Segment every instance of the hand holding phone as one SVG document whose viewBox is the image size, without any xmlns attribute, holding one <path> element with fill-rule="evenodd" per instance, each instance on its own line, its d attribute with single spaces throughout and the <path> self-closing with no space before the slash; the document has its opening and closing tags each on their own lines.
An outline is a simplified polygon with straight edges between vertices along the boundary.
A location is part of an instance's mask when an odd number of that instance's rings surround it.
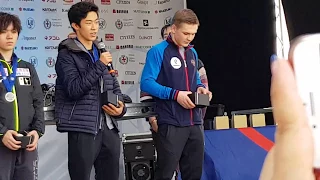
<svg viewBox="0 0 320 180">
<path fill-rule="evenodd" d="M 307 35 L 301 36 L 293 40 L 289 52 L 289 59 L 291 59 L 293 67 L 299 94 L 303 102 L 305 109 L 309 122 L 310 127 L 314 138 L 314 168 L 320 169 L 320 34 L 314 34 L 312 35 Z"/>
<path fill-rule="evenodd" d="M 22 149 L 24 149 L 30 144 L 32 144 L 33 140 L 34 137 L 32 136 L 25 136 L 21 134 L 17 134 L 19 135 L 13 136 L 16 141 L 20 141 L 21 143 L 20 145 Z"/>
</svg>

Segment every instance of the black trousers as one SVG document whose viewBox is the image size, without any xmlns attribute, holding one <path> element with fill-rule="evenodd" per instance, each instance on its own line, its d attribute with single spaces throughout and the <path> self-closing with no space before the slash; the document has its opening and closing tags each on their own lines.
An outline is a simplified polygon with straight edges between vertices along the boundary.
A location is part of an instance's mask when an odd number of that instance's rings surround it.
<svg viewBox="0 0 320 180">
<path fill-rule="evenodd" d="M 23 149 L 22 149 L 15 151 L 11 150 L 6 147 L 1 145 L 0 148 L 0 180 L 38 180 L 38 154 L 37 150 L 30 152 Z"/>
<path fill-rule="evenodd" d="M 202 170 L 204 154 L 204 144 L 203 131 L 201 125 L 197 125 L 186 127 L 178 127 L 170 125 L 160 125 L 158 129 L 156 140 L 157 159 L 157 163 L 155 175 L 155 180 L 171 180 L 173 174 L 177 167 L 179 162 L 179 169 L 183 180 L 200 180 L 202 175 Z"/>
<path fill-rule="evenodd" d="M 68 165 L 69 173 L 71 180 L 90 180 L 90 176 L 93 165 L 95 168 L 95 174 L 96 180 L 119 180 L 119 169 L 120 147 L 120 138 L 117 130 L 115 129 L 109 130 L 106 125 L 104 129 L 99 131 L 99 133 L 95 136 L 91 134 L 75 132 L 68 132 Z"/>
</svg>

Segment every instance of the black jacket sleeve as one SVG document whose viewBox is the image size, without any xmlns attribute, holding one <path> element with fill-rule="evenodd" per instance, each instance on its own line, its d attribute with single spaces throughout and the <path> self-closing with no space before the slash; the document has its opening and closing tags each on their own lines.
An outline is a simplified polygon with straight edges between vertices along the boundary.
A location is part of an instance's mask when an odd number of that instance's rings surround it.
<svg viewBox="0 0 320 180">
<path fill-rule="evenodd" d="M 59 51 L 55 68 L 57 74 L 57 78 L 61 78 L 62 79 L 64 88 L 67 94 L 70 98 L 75 100 L 81 97 L 85 94 L 91 89 L 94 84 L 98 82 L 104 71 L 107 67 L 100 61 L 95 62 L 84 74 L 80 75 L 80 73 L 76 65 L 75 60 L 68 51 L 67 49 L 63 49 Z"/>
<path fill-rule="evenodd" d="M 113 88 L 114 86 L 113 93 L 115 94 L 122 97 L 122 93 L 120 87 L 120 86 L 116 77 L 113 77 Z M 120 118 L 123 117 L 127 110 L 126 106 L 125 105 L 124 103 L 124 107 L 122 113 L 118 116 L 114 117 L 116 118 Z"/>
<path fill-rule="evenodd" d="M 1 122 L 0 125 L 0 139 L 2 135 L 3 136 L 8 130 L 6 126 L 4 126 Z"/>
<path fill-rule="evenodd" d="M 33 106 L 35 110 L 35 112 L 31 126 L 31 129 L 37 131 L 40 138 L 45 132 L 44 111 L 43 110 L 44 105 L 43 100 L 44 97 L 43 94 L 39 79 L 39 78 L 35 69 L 31 64 L 29 64 L 29 68 L 31 73 L 31 80 L 33 84 L 33 90 L 32 94 L 33 102 Z"/>
</svg>

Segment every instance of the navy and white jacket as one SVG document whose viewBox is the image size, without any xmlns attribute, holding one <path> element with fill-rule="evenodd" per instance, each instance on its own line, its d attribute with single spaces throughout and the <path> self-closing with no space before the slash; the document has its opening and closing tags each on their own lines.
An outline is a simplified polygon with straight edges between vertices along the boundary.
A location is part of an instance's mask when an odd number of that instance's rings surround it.
<svg viewBox="0 0 320 180">
<path fill-rule="evenodd" d="M 172 40 L 169 35 L 168 39 L 154 46 L 147 52 L 146 63 L 143 70 L 141 78 L 141 91 L 151 94 L 154 98 L 156 103 L 156 112 L 158 115 L 157 119 L 158 125 L 164 124 L 168 124 L 176 126 L 188 126 L 196 124 L 201 125 L 201 112 L 200 108 L 196 108 L 189 110 L 184 108 L 176 101 L 179 91 L 187 91 L 196 92 L 198 87 L 205 87 L 201 82 L 196 66 L 198 58 L 196 51 L 192 46 L 185 48 L 184 54 L 180 54 L 179 48 Z"/>
<path fill-rule="evenodd" d="M 89 53 L 80 42 L 75 39 L 66 39 L 59 44 L 58 55 L 56 65 L 55 67 L 57 75 L 55 97 L 55 119 L 57 123 L 57 130 L 60 132 L 67 132 L 71 131 L 88 133 L 96 135 L 100 127 L 101 123 L 102 106 L 100 97 L 101 95 L 101 77 L 103 80 L 104 91 L 113 91 L 113 93 L 122 97 L 122 95 L 119 84 L 116 78 L 111 76 L 106 67 L 100 60 L 93 62 L 92 61 Z M 122 114 L 118 117 L 111 117 L 113 123 L 118 131 L 116 119 L 123 116 L 126 112 L 126 108 L 124 108 Z"/>
</svg>

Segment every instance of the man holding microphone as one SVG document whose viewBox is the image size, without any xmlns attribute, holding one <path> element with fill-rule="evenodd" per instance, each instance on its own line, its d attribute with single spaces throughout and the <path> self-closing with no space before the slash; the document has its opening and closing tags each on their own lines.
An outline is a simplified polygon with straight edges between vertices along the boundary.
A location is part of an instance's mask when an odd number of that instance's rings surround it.
<svg viewBox="0 0 320 180">
<path fill-rule="evenodd" d="M 119 179 L 120 138 L 119 137 L 117 123 L 115 119 L 121 117 L 125 114 L 126 110 L 123 102 L 119 101 L 117 105 L 102 103 L 102 93 L 108 91 L 120 96 L 122 96 L 119 84 L 117 80 L 108 68 L 112 60 L 111 54 L 104 49 L 99 42 L 96 41 L 99 25 L 98 7 L 94 4 L 89 2 L 80 2 L 73 5 L 68 12 L 68 17 L 71 25 L 76 35 L 75 39 L 67 39 L 62 41 L 59 46 L 56 67 L 55 65 L 57 75 L 56 84 L 55 118 L 57 122 L 57 130 L 60 132 L 68 132 L 68 167 L 71 180 L 89 180 L 92 167 L 94 164 L 97 180 L 111 179 L 115 180 Z"/>
</svg>

